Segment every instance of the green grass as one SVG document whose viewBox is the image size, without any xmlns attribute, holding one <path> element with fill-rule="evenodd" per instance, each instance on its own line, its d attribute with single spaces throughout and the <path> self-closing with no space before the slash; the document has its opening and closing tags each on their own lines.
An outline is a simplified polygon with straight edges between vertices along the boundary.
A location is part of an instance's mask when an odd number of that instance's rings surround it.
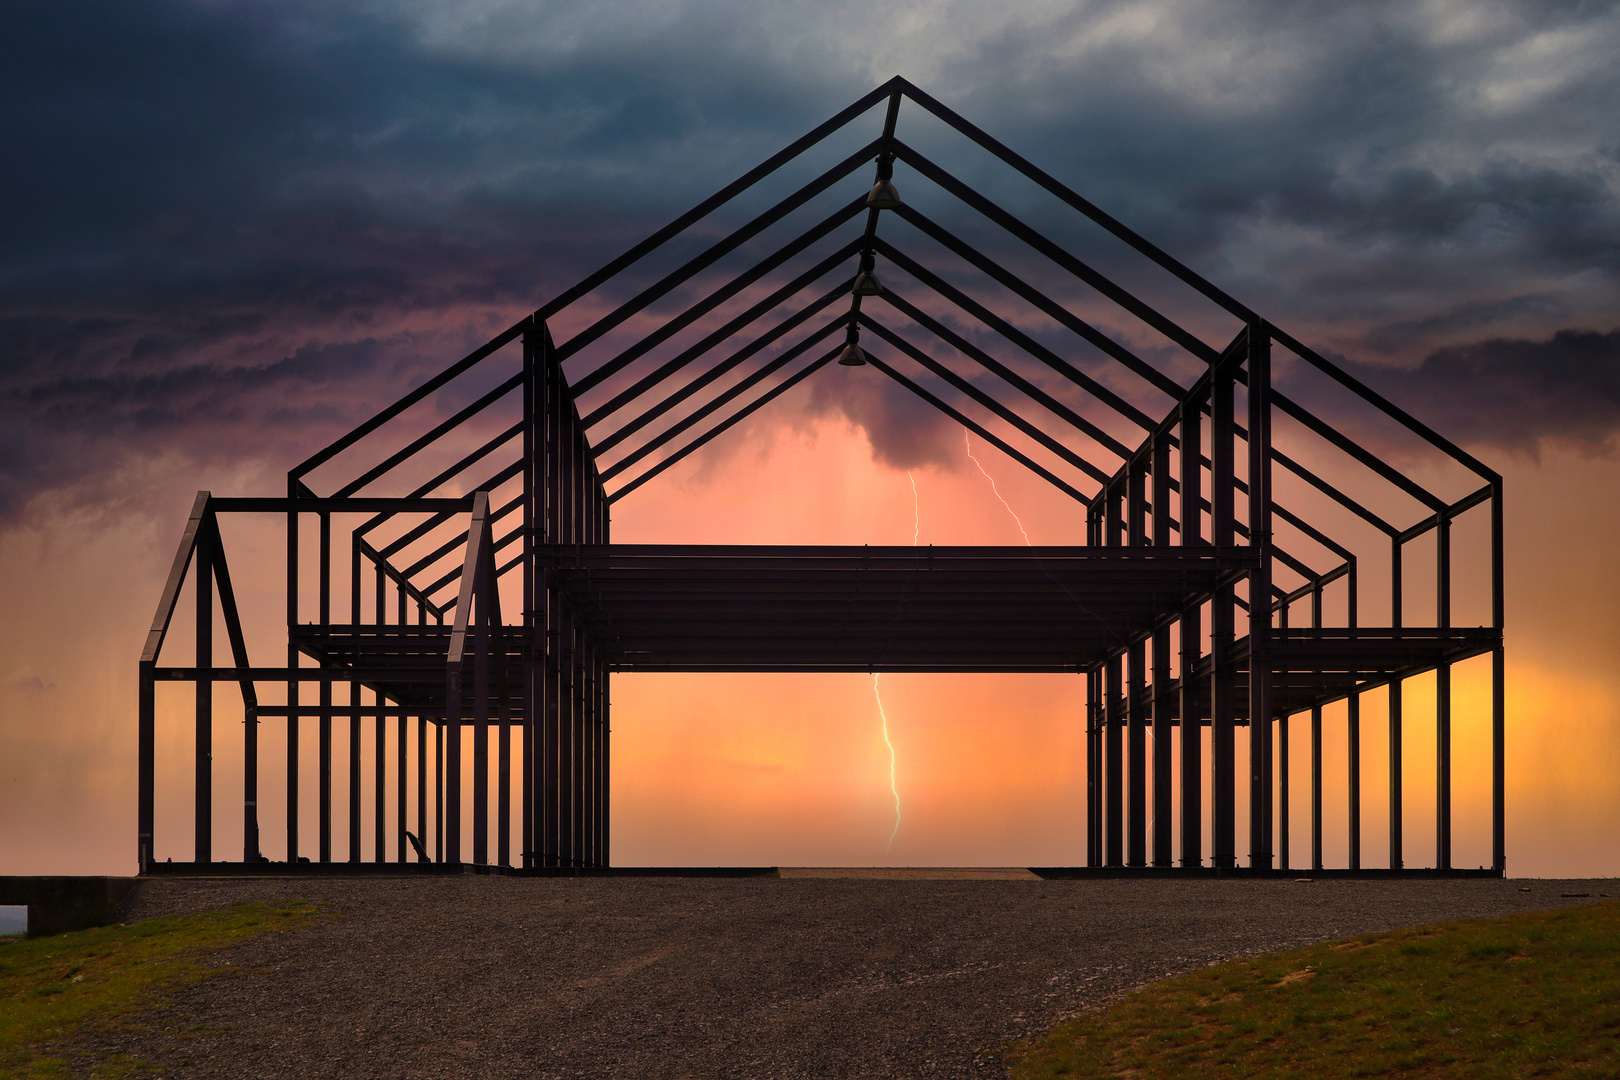
<svg viewBox="0 0 1620 1080">
<path fill-rule="evenodd" d="M 1364 936 L 1286 953 L 1228 963 L 1141 989 L 1106 1011 L 1067 1021 L 1033 1044 L 1014 1046 L 1009 1055 L 1016 1080 L 1057 1077 L 1222 1080 L 1257 1077 L 1555 1078 L 1565 1080 L 1620 1077 L 1620 904 L 1609 903 Z"/>
<path fill-rule="evenodd" d="M 149 919 L 127 926 L 112 926 L 34 939 L 17 936 L 0 938 L 0 1077 L 53 1078 L 71 1076 L 67 1061 L 50 1046 L 93 1025 L 116 1024 L 166 1001 L 168 993 L 179 986 L 230 972 L 233 968 L 202 963 L 207 954 L 265 933 L 292 929 L 307 924 L 317 914 L 313 904 L 297 903 L 282 905 L 249 904 L 196 915 Z M 95 1076 L 116 1077 L 144 1071 L 145 1064 L 125 1056 L 101 1063 Z"/>
</svg>

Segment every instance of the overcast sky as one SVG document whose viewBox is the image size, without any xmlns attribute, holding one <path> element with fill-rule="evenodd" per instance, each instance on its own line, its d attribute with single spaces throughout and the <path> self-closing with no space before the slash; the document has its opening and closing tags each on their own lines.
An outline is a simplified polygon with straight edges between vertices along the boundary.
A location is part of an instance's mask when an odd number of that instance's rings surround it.
<svg viewBox="0 0 1620 1080">
<path fill-rule="evenodd" d="M 1616 275 L 1620 273 L 1620 15 L 1612 3 L 1243 4 L 1151 3 L 262 3 L 96 2 L 6 4 L 0 130 L 11 164 L 0 176 L 8 220 L 0 244 L 0 514 L 17 515 L 33 497 L 155 451 L 286 461 L 345 426 L 385 394 L 540 302 L 891 74 L 906 75 L 1282 325 L 1320 329 L 1312 343 L 1362 363 L 1421 369 L 1387 388 L 1457 435 L 1530 451 L 1549 433 L 1610 447 L 1620 409 Z M 277 435 L 252 430 L 273 416 Z"/>
</svg>

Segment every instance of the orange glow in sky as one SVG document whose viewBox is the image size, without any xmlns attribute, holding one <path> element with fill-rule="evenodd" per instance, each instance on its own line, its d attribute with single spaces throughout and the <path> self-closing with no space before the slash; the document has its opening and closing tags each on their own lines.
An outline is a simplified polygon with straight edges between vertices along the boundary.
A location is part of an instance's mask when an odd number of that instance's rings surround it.
<svg viewBox="0 0 1620 1080">
<path fill-rule="evenodd" d="M 642 674 L 614 676 L 612 689 L 612 860 L 619 865 L 1059 865 L 1083 862 L 1083 680 L 1078 676 L 889 674 L 881 680 L 885 724 L 878 723 L 870 675 Z M 1 643 L 14 664 L 5 683 L 1 855 L 8 872 L 127 872 L 133 863 L 134 661 L 183 516 L 185 477 L 170 477 L 174 512 L 151 518 L 79 506 L 0 536 L 0 557 L 16 584 Z M 1620 483 L 1615 461 L 1550 455 L 1538 463 L 1509 461 L 1509 872 L 1521 875 L 1619 873 L 1620 677 L 1613 664 L 1620 581 L 1601 553 L 1620 516 L 1611 506 L 1586 519 L 1572 493 Z M 963 455 L 957 468 L 890 469 L 874 464 L 863 434 L 838 419 L 775 425 L 767 413 L 615 506 L 614 540 L 626 542 L 1021 544 L 1071 543 L 1083 536 L 1083 509 L 989 447 L 972 447 L 996 487 Z M 1488 862 L 1487 667 L 1480 660 L 1458 667 L 1455 684 L 1457 864 Z M 189 858 L 188 689 L 160 694 L 160 854 Z M 235 567 L 267 567 L 236 585 L 244 607 L 263 614 L 253 653 L 274 657 L 280 603 L 279 532 L 267 525 L 227 533 Z M 1407 684 L 1407 859 L 1419 864 L 1433 848 L 1422 809 L 1433 804 L 1432 743 L 1420 720 L 1433 678 Z M 216 849 L 229 854 L 239 839 L 240 750 L 231 729 L 229 688 L 221 687 L 216 725 Z M 1384 848 L 1381 693 L 1364 703 L 1364 859 L 1375 866 Z M 1328 863 L 1342 858 L 1343 791 L 1332 787 L 1342 755 L 1342 705 L 1325 717 Z M 1305 723 L 1294 720 L 1294 863 L 1304 860 Z M 268 768 L 261 798 L 266 853 L 276 858 L 282 795 Z M 275 476 L 246 472 L 208 479 L 219 493 L 269 490 Z M 265 729 L 262 755 L 277 762 L 278 735 Z M 904 827 L 896 830 L 896 790 L 903 792 Z"/>
</svg>

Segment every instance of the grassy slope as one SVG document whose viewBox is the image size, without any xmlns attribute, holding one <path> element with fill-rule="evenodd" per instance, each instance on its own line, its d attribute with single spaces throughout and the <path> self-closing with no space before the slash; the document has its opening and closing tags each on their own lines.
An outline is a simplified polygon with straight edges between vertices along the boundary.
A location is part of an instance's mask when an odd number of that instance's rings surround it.
<svg viewBox="0 0 1620 1080">
<path fill-rule="evenodd" d="M 1012 1048 L 1013 1076 L 1021 1080 L 1052 1077 L 1222 1080 L 1255 1077 L 1592 1078 L 1620 1078 L 1620 904 L 1604 904 L 1371 935 L 1266 957 L 1234 961 L 1142 989 L 1108 1010 L 1064 1023 L 1032 1045 Z"/>
<path fill-rule="evenodd" d="M 183 984 L 225 973 L 229 968 L 202 964 L 202 956 L 263 933 L 296 928 L 314 917 L 315 908 L 306 904 L 274 906 L 255 904 L 196 915 L 151 919 L 126 926 L 112 926 L 35 939 L 0 938 L 0 1076 L 25 1078 L 70 1076 L 66 1061 L 51 1053 L 49 1043 L 71 1036 L 88 1023 L 114 1021 L 163 1003 L 166 992 Z M 140 1063 L 126 1059 L 107 1063 L 100 1076 L 140 1071 Z"/>
</svg>

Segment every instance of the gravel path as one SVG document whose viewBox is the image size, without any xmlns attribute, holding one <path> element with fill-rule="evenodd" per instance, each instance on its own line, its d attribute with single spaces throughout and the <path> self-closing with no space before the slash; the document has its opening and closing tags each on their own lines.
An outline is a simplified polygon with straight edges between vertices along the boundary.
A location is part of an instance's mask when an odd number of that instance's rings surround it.
<svg viewBox="0 0 1620 1080">
<path fill-rule="evenodd" d="M 147 1058 L 173 1078 L 700 1077 L 790 1078 L 1002 1076 L 1001 1046 L 1141 984 L 1237 955 L 1262 953 L 1373 930 L 1586 902 L 1563 893 L 1620 893 L 1613 881 L 1039 881 L 1014 873 L 1001 878 L 785 876 L 781 879 L 600 878 L 528 879 L 489 877 L 323 880 L 151 881 L 133 899 L 130 918 L 207 909 L 241 901 L 303 898 L 326 903 L 340 916 L 294 933 L 270 935 L 218 955 L 244 972 L 189 988 L 110 1048 Z"/>
</svg>

